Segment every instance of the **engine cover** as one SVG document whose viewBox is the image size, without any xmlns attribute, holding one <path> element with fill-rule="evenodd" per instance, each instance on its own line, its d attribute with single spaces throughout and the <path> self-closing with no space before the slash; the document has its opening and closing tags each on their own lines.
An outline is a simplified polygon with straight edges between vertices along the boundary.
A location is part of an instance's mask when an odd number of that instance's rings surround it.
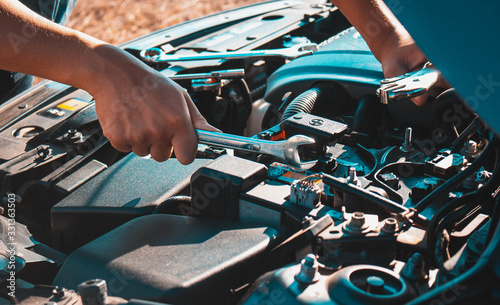
<svg viewBox="0 0 500 305">
<path fill-rule="evenodd" d="M 72 253 L 55 279 L 54 284 L 74 289 L 85 280 L 98 277 L 107 281 L 110 295 L 119 296 L 127 299 L 135 298 L 179 304 L 225 304 L 230 298 L 230 291 L 243 286 L 266 270 L 266 252 L 276 244 L 278 237 L 277 231 L 271 228 L 250 226 L 230 221 L 204 219 L 170 215 L 150 215 L 137 218 L 84 246 Z"/>
</svg>

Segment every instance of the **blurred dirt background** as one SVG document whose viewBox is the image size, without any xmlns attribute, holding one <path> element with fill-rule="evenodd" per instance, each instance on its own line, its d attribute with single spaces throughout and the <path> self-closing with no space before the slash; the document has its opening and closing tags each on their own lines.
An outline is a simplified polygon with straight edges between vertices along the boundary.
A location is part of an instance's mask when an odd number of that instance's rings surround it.
<svg viewBox="0 0 500 305">
<path fill-rule="evenodd" d="M 189 20 L 204 16 L 212 13 L 264 1 L 262 0 L 110 0 L 106 1 L 98 0 L 79 0 L 76 5 L 66 25 L 100 39 L 116 45 L 151 32 Z"/>
</svg>

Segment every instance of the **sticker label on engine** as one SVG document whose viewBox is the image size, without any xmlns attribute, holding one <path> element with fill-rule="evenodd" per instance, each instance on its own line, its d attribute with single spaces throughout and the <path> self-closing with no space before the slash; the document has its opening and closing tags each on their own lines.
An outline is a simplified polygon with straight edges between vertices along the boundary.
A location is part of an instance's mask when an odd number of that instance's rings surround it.
<svg viewBox="0 0 500 305">
<path fill-rule="evenodd" d="M 58 105 L 57 108 L 59 108 L 71 111 L 73 112 L 78 110 L 84 107 L 89 104 L 87 102 L 82 100 L 73 98 L 73 99 L 68 100 Z"/>
<path fill-rule="evenodd" d="M 61 103 L 56 106 L 42 111 L 37 114 L 39 115 L 54 119 L 58 119 L 78 110 L 79 110 L 88 105 L 88 102 L 84 100 L 73 98 L 70 99 L 65 101 L 66 102 Z"/>
<path fill-rule="evenodd" d="M 295 182 L 296 180 L 300 180 L 315 173 L 309 171 L 301 172 L 297 172 L 292 169 L 287 165 L 275 162 L 269 166 L 268 173 L 268 178 L 276 180 L 288 184 Z"/>
<path fill-rule="evenodd" d="M 56 108 L 51 108 L 37 114 L 46 117 L 53 118 L 55 119 L 60 118 L 66 115 L 66 111 Z"/>
</svg>

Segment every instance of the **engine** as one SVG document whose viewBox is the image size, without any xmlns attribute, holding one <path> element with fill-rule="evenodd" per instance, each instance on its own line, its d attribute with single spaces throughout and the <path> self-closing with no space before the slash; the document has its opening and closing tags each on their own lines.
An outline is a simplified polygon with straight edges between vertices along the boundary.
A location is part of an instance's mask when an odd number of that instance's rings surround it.
<svg viewBox="0 0 500 305">
<path fill-rule="evenodd" d="M 55 82 L 45 82 L 0 107 L 0 174 L 3 200 L 1 257 L 3 288 L 0 299 L 6 303 L 39 304 L 286 304 L 446 304 L 472 297 L 492 300 L 491 287 L 471 276 L 478 273 L 483 253 L 495 251 L 498 216 L 497 202 L 500 161 L 498 137 L 463 101 L 454 89 L 433 88 L 425 105 L 417 108 L 409 99 L 383 105 L 377 91 L 383 78 L 381 67 L 360 35 L 330 2 L 307 1 L 274 1 L 215 15 L 164 30 L 133 41 L 122 47 L 188 90 L 198 108 L 211 124 L 228 133 L 272 141 L 285 140 L 297 134 L 314 139 L 314 144 L 303 146 L 299 152 L 302 161 L 318 160 L 313 167 L 301 171 L 271 156 L 199 144 L 197 160 L 185 167 L 173 158 L 163 163 L 114 150 L 102 134 L 90 94 Z"/>
</svg>

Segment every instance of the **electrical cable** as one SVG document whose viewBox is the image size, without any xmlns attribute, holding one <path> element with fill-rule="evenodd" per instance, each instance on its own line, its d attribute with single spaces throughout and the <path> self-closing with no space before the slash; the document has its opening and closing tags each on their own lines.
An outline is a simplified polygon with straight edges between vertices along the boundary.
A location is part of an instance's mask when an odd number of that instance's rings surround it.
<svg viewBox="0 0 500 305">
<path fill-rule="evenodd" d="M 430 193 L 419 202 L 413 207 L 419 212 L 421 212 L 433 203 L 438 197 L 448 193 L 454 188 L 463 180 L 471 175 L 481 167 L 485 162 L 485 161 L 496 147 L 497 140 L 493 132 L 490 132 L 488 142 L 482 153 L 465 169 L 442 184 Z"/>
<path fill-rule="evenodd" d="M 486 183 L 479 189 L 465 195 L 457 198 L 449 202 L 436 212 L 430 221 L 427 230 L 427 248 L 430 253 L 435 253 L 434 249 L 436 245 L 436 236 L 438 236 L 443 229 L 456 222 L 466 216 L 471 210 L 480 205 L 477 201 L 493 191 L 493 189 L 500 181 L 500 148 L 498 148 L 494 151 L 496 152 L 494 169 L 492 175 Z M 437 263 L 435 260 L 433 263 Z"/>
</svg>

